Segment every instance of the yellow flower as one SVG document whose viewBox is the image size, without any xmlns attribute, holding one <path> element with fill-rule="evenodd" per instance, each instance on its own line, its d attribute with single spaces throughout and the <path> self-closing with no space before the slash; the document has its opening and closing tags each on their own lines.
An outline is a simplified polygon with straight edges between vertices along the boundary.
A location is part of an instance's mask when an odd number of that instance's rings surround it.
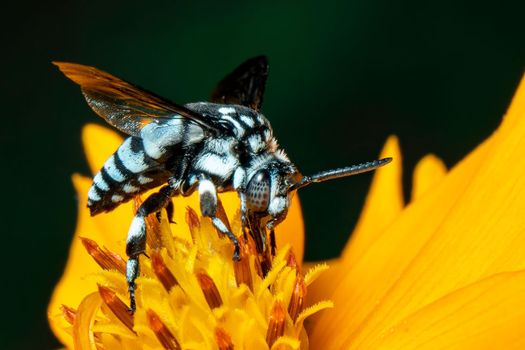
<svg viewBox="0 0 525 350">
<path fill-rule="evenodd" d="M 50 323 L 55 333 L 66 346 L 103 346 L 107 348 L 211 348 L 228 349 L 233 342 L 239 348 L 251 349 L 268 348 L 268 338 L 275 348 L 309 347 L 315 349 L 520 349 L 525 347 L 525 214 L 525 162 L 521 160 L 525 149 L 525 80 L 520 86 L 502 123 L 496 132 L 448 172 L 442 162 L 434 156 L 423 157 L 414 172 L 411 202 L 404 206 L 401 184 L 400 152 L 395 137 L 388 139 L 382 154 L 394 157 L 392 164 L 377 171 L 358 224 L 340 258 L 330 262 L 331 268 L 320 275 L 325 265 L 315 268 L 312 273 L 302 274 L 302 225 L 298 201 L 277 234 L 279 250 L 269 280 L 263 280 L 255 273 L 250 287 L 246 284 L 233 288 L 220 273 L 236 276 L 232 261 L 225 262 L 231 250 L 202 219 L 197 224 L 184 216 L 196 216 L 180 208 L 197 207 L 197 198 L 176 200 L 176 225 L 172 225 L 174 241 L 160 223 L 157 238 L 165 247 L 143 260 L 144 270 L 139 281 L 139 308 L 133 321 L 119 312 L 127 299 L 124 279 L 118 272 L 101 269 L 86 252 L 80 239 L 75 236 L 68 265 L 49 305 Z M 125 234 L 133 212 L 130 206 L 123 206 L 111 214 L 90 218 L 84 206 L 90 179 L 75 175 L 74 182 L 79 194 L 80 208 L 77 234 L 98 242 L 98 249 L 90 240 L 92 250 L 106 254 L 104 262 L 118 269 L 122 261 L 108 251 L 123 254 Z M 171 292 L 168 296 L 161 282 L 171 278 L 155 274 L 153 265 L 161 259 L 181 286 L 185 271 L 193 271 L 194 258 L 178 261 L 168 246 L 172 241 L 186 258 L 195 256 L 192 244 L 183 245 L 195 237 L 195 242 L 213 243 L 199 250 L 201 267 L 194 282 L 185 287 L 189 294 Z M 112 132 L 90 126 L 84 134 L 90 164 L 95 171 L 120 141 Z M 235 194 L 225 194 L 221 198 L 234 228 L 239 225 L 235 215 L 237 199 Z M 321 300 L 331 300 L 336 307 L 316 314 L 306 324 L 306 331 L 292 322 L 332 304 Z M 255 304 L 244 303 L 240 294 L 258 294 L 253 290 L 267 295 Z M 309 310 L 303 303 L 305 286 L 318 276 L 318 280 L 307 288 Z M 197 314 L 180 313 L 182 306 L 192 308 Z M 224 260 L 213 260 L 215 255 L 206 252 L 222 252 Z M 237 312 L 245 318 L 228 317 L 228 312 Z M 289 248 L 291 244 L 295 253 L 295 264 Z M 200 329 L 212 330 L 197 335 Z M 172 310 L 179 312 L 176 320 Z M 201 343 L 190 342 L 201 338 Z"/>
<path fill-rule="evenodd" d="M 147 257 L 141 257 L 141 276 L 137 280 L 137 310 L 133 317 L 127 309 L 128 298 L 125 274 L 125 240 L 128 226 L 140 200 L 122 205 L 110 214 L 91 217 L 85 204 L 92 179 L 74 174 L 73 179 L 79 198 L 79 215 L 77 231 L 74 238 L 67 267 L 53 294 L 48 310 L 51 327 L 61 342 L 69 348 L 82 349 L 128 349 L 157 348 L 228 349 L 232 348 L 259 349 L 297 349 L 308 342 L 302 323 L 307 316 L 333 305 L 327 300 L 305 309 L 305 299 L 307 288 L 327 266 L 321 265 L 304 274 L 301 270 L 303 247 L 303 226 L 299 201 L 294 199 L 287 218 L 276 230 L 278 250 L 272 262 L 266 257 L 258 257 L 253 239 L 240 235 L 241 261 L 232 262 L 232 245 L 228 238 L 219 236 L 209 220 L 198 216 L 194 209 L 198 207 L 198 195 L 175 199 L 175 224 L 169 224 L 164 212 L 159 221 L 155 215 L 148 217 Z M 83 138 L 89 163 L 93 172 L 97 171 L 123 140 L 111 130 L 94 125 L 84 127 Z M 231 226 L 232 232 L 241 233 L 238 196 L 234 193 L 226 193 L 220 196 L 224 212 L 223 219 Z"/>
</svg>

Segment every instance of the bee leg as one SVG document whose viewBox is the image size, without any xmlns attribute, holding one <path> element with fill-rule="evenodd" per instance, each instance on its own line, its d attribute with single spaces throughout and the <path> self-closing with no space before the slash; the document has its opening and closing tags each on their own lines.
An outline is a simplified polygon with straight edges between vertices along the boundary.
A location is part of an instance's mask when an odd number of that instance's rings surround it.
<svg viewBox="0 0 525 350">
<path fill-rule="evenodd" d="M 246 197 L 245 193 L 241 192 L 239 193 L 240 201 L 240 208 L 241 220 L 242 232 L 245 239 L 247 239 L 248 220 L 247 215 L 247 210 Z"/>
<path fill-rule="evenodd" d="M 199 179 L 199 183 L 198 187 L 201 211 L 202 215 L 206 217 L 210 217 L 215 228 L 228 237 L 232 241 L 234 248 L 233 260 L 236 261 L 240 260 L 240 252 L 239 243 L 237 237 L 231 232 L 229 230 L 222 220 L 216 216 L 217 206 L 217 197 L 215 185 L 207 178 L 202 175 Z"/>
<path fill-rule="evenodd" d="M 271 254 L 274 258 L 276 254 L 276 245 L 275 232 L 276 231 L 272 230 L 270 232 L 270 240 Z"/>
<path fill-rule="evenodd" d="M 128 233 L 126 247 L 126 253 L 129 258 L 126 267 L 126 275 L 130 297 L 130 309 L 133 313 L 136 309 L 135 296 L 135 281 L 139 274 L 140 269 L 139 262 L 139 258 L 140 254 L 144 254 L 146 246 L 146 226 L 145 219 L 147 215 L 157 212 L 166 207 L 171 200 L 172 195 L 174 195 L 175 189 L 169 185 L 160 189 L 158 192 L 151 195 L 143 202 L 137 211 L 130 226 Z"/>
<path fill-rule="evenodd" d="M 266 225 L 266 229 L 270 232 L 269 236 L 270 242 L 270 247 L 272 256 L 275 256 L 276 250 L 275 228 L 278 224 L 282 222 L 286 216 L 286 213 L 284 213 L 279 216 L 275 217 L 269 221 L 268 221 Z"/>
<path fill-rule="evenodd" d="M 173 221 L 174 211 L 174 206 L 172 201 L 170 200 L 167 205 L 165 209 L 166 209 L 168 221 L 171 223 L 175 223 L 174 219 Z"/>
</svg>

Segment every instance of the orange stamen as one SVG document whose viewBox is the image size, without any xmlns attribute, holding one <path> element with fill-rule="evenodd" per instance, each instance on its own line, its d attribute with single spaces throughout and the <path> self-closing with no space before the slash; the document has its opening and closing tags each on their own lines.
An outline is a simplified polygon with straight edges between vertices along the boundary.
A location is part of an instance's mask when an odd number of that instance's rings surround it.
<svg viewBox="0 0 525 350">
<path fill-rule="evenodd" d="M 288 252 L 286 259 L 287 263 L 287 267 L 288 266 L 300 272 L 300 264 L 298 264 L 297 260 L 293 251 L 290 249 Z"/>
<path fill-rule="evenodd" d="M 240 252 L 240 260 L 233 263 L 235 278 L 238 287 L 243 283 L 247 285 L 249 289 L 253 291 L 253 284 L 251 271 L 250 266 L 250 249 L 243 236 L 239 238 Z"/>
<path fill-rule="evenodd" d="M 269 320 L 266 338 L 266 341 L 269 347 L 271 348 L 273 344 L 279 337 L 283 336 L 284 332 L 285 325 L 286 311 L 282 301 L 278 300 L 274 303 Z"/>
<path fill-rule="evenodd" d="M 255 258 L 254 261 L 253 268 L 256 273 L 261 277 L 263 277 L 262 267 L 260 261 L 261 259 L 257 251 L 255 242 L 252 236 L 250 235 L 244 235 L 238 239 L 241 239 L 239 240 L 244 242 L 246 251 L 249 256 L 253 256 Z M 241 254 L 243 248 L 241 246 Z"/>
<path fill-rule="evenodd" d="M 102 248 L 107 257 L 112 261 L 112 266 L 113 266 L 117 267 L 115 269 L 123 274 L 125 274 L 126 268 L 126 260 L 123 259 L 120 255 L 109 250 L 105 247 Z"/>
<path fill-rule="evenodd" d="M 199 217 L 193 208 L 192 208 L 188 206 L 186 209 L 186 214 L 185 218 L 189 228 L 192 238 L 192 239 L 195 244 L 195 231 L 199 229 L 200 227 L 200 222 Z"/>
<path fill-rule="evenodd" d="M 166 291 L 170 291 L 172 287 L 178 284 L 177 280 L 166 265 L 159 251 L 155 250 L 151 253 L 152 268 L 155 274 L 159 280 L 163 285 Z"/>
<path fill-rule="evenodd" d="M 133 330 L 134 322 L 133 317 L 127 306 L 123 301 L 119 299 L 115 292 L 108 288 L 100 285 L 98 285 L 99 294 L 104 302 L 118 319 L 129 329 L 134 332 Z"/>
<path fill-rule="evenodd" d="M 155 334 L 157 338 L 164 348 L 168 350 L 180 350 L 181 346 L 171 332 L 166 326 L 155 312 L 150 309 L 148 309 L 146 313 L 149 326 Z"/>
<path fill-rule="evenodd" d="M 210 308 L 213 309 L 221 306 L 223 302 L 216 285 L 210 276 L 205 272 L 198 272 L 197 275 L 197 279 L 202 290 L 204 294 L 206 300 Z"/>
<path fill-rule="evenodd" d="M 234 349 L 234 345 L 230 336 L 225 330 L 219 327 L 216 327 L 215 331 L 215 335 L 217 343 L 219 350 L 232 350 Z"/>
<path fill-rule="evenodd" d="M 117 253 L 113 253 L 106 249 L 104 250 L 100 248 L 98 244 L 94 241 L 88 238 L 80 237 L 81 241 L 85 248 L 88 253 L 102 269 L 107 270 L 116 270 L 124 275 L 126 270 L 125 262 Z"/>
<path fill-rule="evenodd" d="M 265 277 L 271 269 L 272 267 L 272 257 L 270 251 L 270 249 L 266 249 L 260 256 L 260 262 L 262 273 L 261 277 Z"/>
<path fill-rule="evenodd" d="M 76 310 L 68 306 L 63 304 L 64 305 L 61 305 L 60 309 L 62 313 L 64 318 L 69 324 L 73 325 L 75 321 L 76 315 Z"/>
<path fill-rule="evenodd" d="M 298 274 L 296 280 L 295 285 L 288 308 L 288 312 L 294 322 L 299 314 L 303 309 L 305 304 L 307 291 L 307 287 L 304 281 L 304 277 L 300 274 Z"/>
</svg>

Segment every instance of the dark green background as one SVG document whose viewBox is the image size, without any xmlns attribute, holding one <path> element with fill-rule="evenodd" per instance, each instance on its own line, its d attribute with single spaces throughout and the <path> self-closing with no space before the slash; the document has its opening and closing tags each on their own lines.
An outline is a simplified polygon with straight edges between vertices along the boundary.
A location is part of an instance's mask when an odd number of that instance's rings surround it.
<svg viewBox="0 0 525 350">
<path fill-rule="evenodd" d="M 450 167 L 495 129 L 523 73 L 525 54 L 524 1 L 470 2 L 442 1 L 431 4 L 421 1 L 301 1 L 152 1 L 148 2 L 74 1 L 53 2 L 37 1 L 2 6 L 2 124 L 0 137 L 2 162 L 2 282 L 0 347 L 11 349 L 53 348 L 59 346 L 47 328 L 45 313 L 48 297 L 63 268 L 75 224 L 76 202 L 69 176 L 75 172 L 88 172 L 79 137 L 82 124 L 102 121 L 88 109 L 75 85 L 68 81 L 50 64 L 50 60 L 65 60 L 97 66 L 181 103 L 206 99 L 216 81 L 248 57 L 264 53 L 272 60 L 264 108 L 282 145 L 304 173 L 374 159 L 388 134 L 399 135 L 404 155 L 405 183 L 409 185 L 411 169 L 419 158 L 430 151 L 442 156 Z M 310 260 L 331 257 L 338 253 L 354 225 L 370 181 L 370 174 L 307 188 L 301 193 L 307 230 L 306 255 Z"/>
</svg>

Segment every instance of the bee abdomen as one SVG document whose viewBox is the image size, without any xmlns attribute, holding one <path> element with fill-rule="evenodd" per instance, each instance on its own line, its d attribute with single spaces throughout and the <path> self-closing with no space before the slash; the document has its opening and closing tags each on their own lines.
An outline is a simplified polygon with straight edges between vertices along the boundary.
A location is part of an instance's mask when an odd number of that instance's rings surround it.
<svg viewBox="0 0 525 350">
<path fill-rule="evenodd" d="M 142 139 L 135 137 L 128 137 L 113 155 L 108 158 L 102 168 L 95 176 L 91 187 L 88 193 L 88 205 L 92 215 L 111 210 L 123 203 L 128 201 L 135 196 L 147 190 L 158 186 L 166 181 L 171 174 L 163 168 L 162 165 L 147 155 L 144 149 Z"/>
</svg>

